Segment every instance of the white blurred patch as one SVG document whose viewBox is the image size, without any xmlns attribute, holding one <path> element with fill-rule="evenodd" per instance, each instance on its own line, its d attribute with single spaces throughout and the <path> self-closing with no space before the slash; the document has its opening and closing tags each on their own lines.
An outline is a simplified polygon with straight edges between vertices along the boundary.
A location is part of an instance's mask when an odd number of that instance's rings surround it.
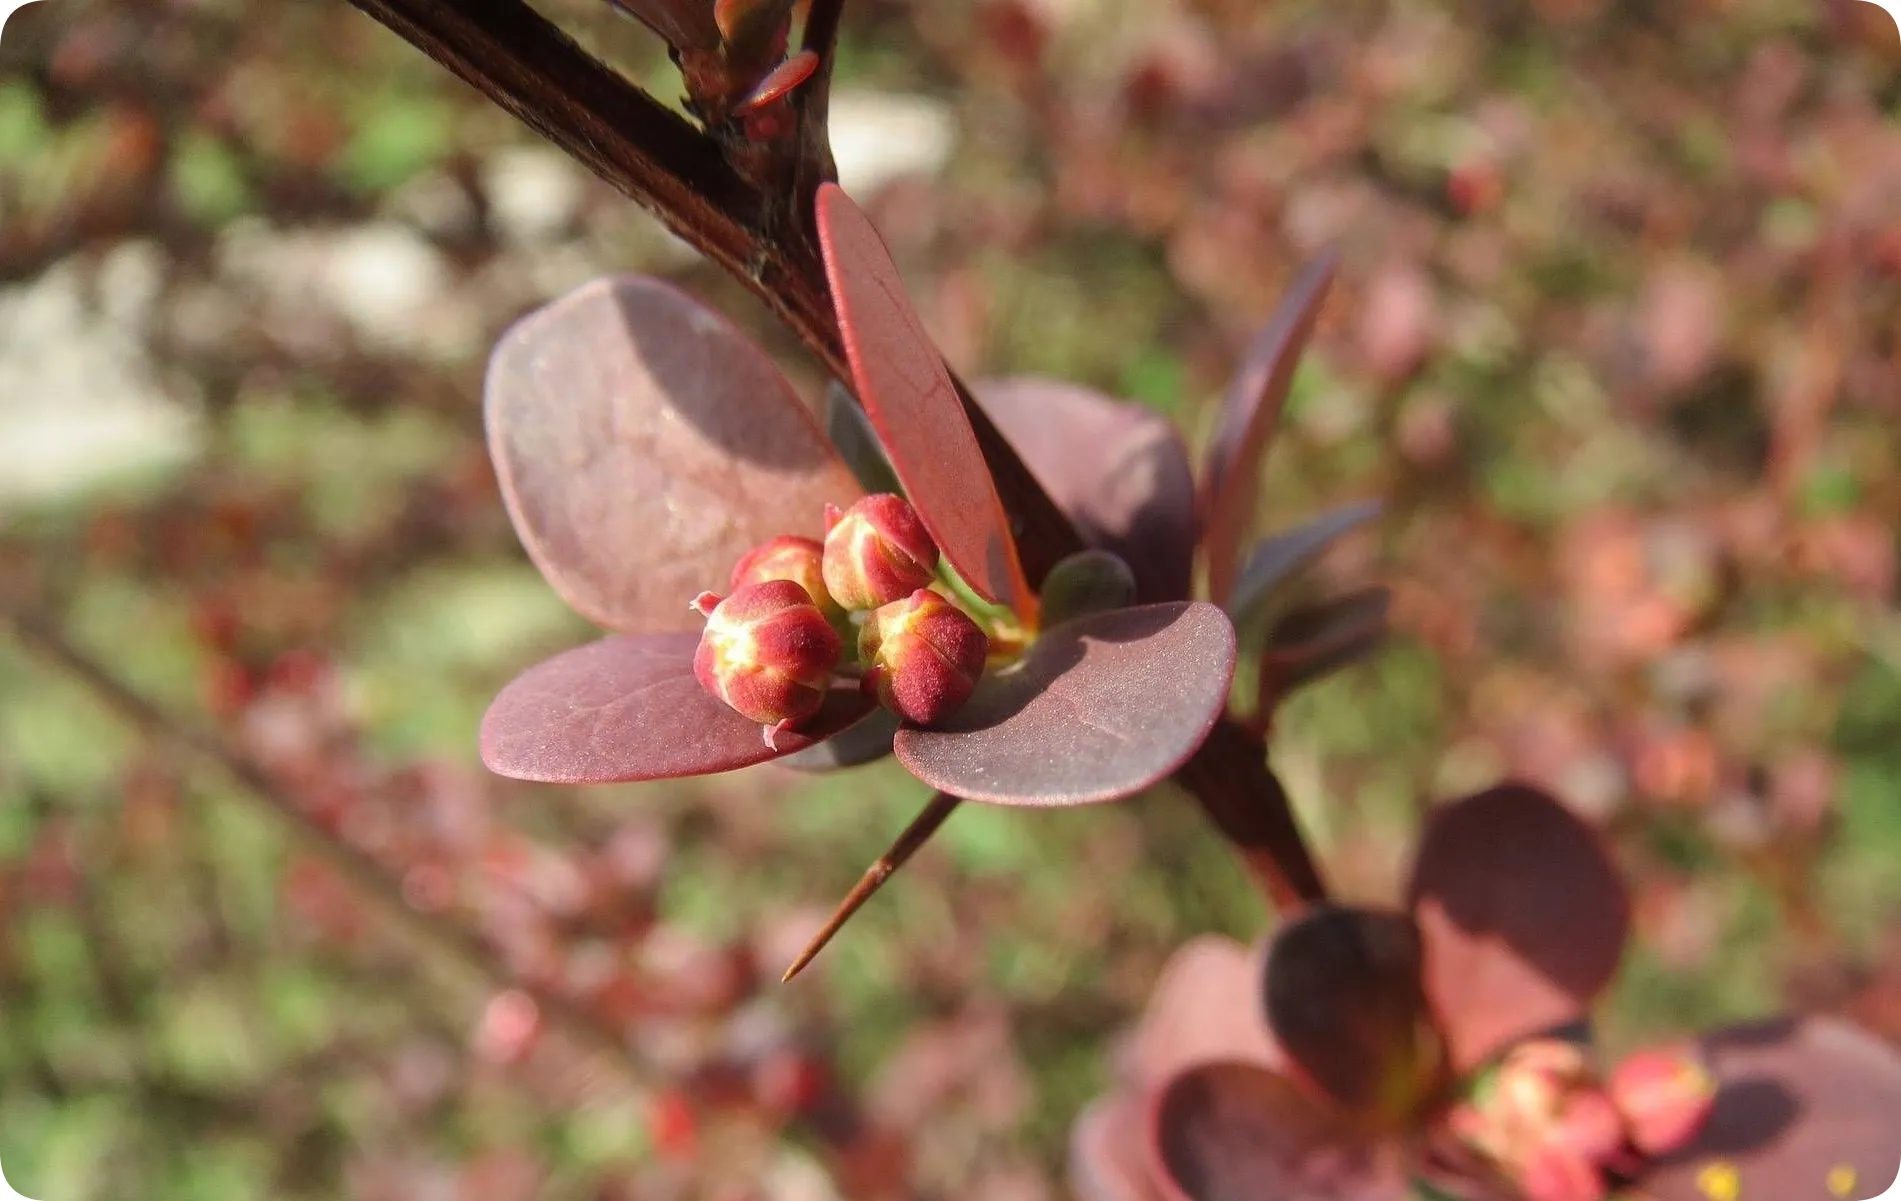
<svg viewBox="0 0 1901 1201">
<path fill-rule="evenodd" d="M 483 184 L 498 231 L 505 238 L 519 245 L 536 245 L 555 240 L 573 224 L 585 194 L 585 180 L 577 163 L 552 147 L 524 146 L 500 150 L 490 157 L 483 169 Z"/>
<path fill-rule="evenodd" d="M 892 180 L 906 176 L 935 174 L 947 160 L 957 132 L 948 105 L 928 97 L 890 93 L 838 92 L 831 97 L 829 112 L 830 137 L 841 186 L 861 199 Z"/>
<path fill-rule="evenodd" d="M 146 243 L 129 243 L 111 252 L 91 279 L 72 259 L 54 266 L 32 283 L 0 292 L 0 508 L 69 499 L 105 485 L 180 467 L 195 455 L 202 441 L 198 420 L 190 401 L 162 382 L 145 345 L 159 294 L 160 251 Z"/>
</svg>

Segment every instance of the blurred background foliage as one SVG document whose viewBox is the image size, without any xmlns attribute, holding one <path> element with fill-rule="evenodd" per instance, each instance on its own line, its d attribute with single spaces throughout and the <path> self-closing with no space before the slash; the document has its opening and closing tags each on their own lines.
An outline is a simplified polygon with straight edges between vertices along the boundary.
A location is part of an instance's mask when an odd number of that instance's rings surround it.
<svg viewBox="0 0 1901 1201">
<path fill-rule="evenodd" d="M 811 395 L 824 383 L 752 302 L 637 211 L 343 3 L 314 0 L 47 0 L 11 18 L 0 54 L 0 602 L 11 621 L 0 647 L 0 1162 L 35 1198 L 580 1198 L 1059 1197 L 1066 1128 L 1171 946 L 1204 929 L 1256 936 L 1267 921 L 1222 844 L 1172 791 L 1072 813 L 965 809 L 796 985 L 769 982 L 924 796 L 885 767 L 820 780 L 766 768 L 678 787 L 542 789 L 485 777 L 473 738 L 486 699 L 516 670 L 586 632 L 526 563 L 503 517 L 481 441 L 478 400 L 485 348 L 512 317 L 596 273 L 663 272 L 749 326 Z M 1638 894 L 1639 941 L 1600 1025 L 1612 1044 L 1786 1006 L 1837 1011 L 1901 1038 L 1901 620 L 1895 601 L 1901 443 L 1901 50 L 1889 19 L 1861 0 L 1468 0 L 976 0 L 848 4 L 834 132 L 845 180 L 881 223 L 931 329 L 960 371 L 1063 375 L 1155 405 L 1199 444 L 1225 372 L 1305 259 L 1332 242 L 1344 261 L 1270 464 L 1263 528 L 1348 498 L 1385 497 L 1388 517 L 1324 564 L 1330 583 L 1391 583 L 1398 631 L 1384 654 L 1298 696 L 1277 725 L 1274 758 L 1344 894 L 1390 897 L 1423 806 L 1513 773 L 1541 781 L 1611 832 Z M 665 99 L 679 90 L 657 42 L 589 0 L 550 0 L 543 10 Z M 151 702 L 141 726 L 31 632 L 49 630 Z"/>
</svg>

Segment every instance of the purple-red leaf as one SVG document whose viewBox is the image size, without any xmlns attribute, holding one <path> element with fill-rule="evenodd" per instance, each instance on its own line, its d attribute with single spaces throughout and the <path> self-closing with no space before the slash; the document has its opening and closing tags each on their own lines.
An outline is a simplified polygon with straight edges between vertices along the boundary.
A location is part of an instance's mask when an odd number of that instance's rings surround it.
<svg viewBox="0 0 1901 1201">
<path fill-rule="evenodd" d="M 1206 454 L 1199 499 L 1202 544 L 1205 550 L 1211 600 L 1226 602 L 1236 579 L 1236 557 L 1255 510 L 1262 463 L 1301 355 L 1337 266 L 1337 255 L 1329 250 L 1307 266 L 1264 329 L 1258 334 L 1224 397 L 1219 425 Z"/>
<path fill-rule="evenodd" d="M 651 780 L 722 772 L 771 760 L 801 750 L 865 717 L 871 704 L 857 692 L 834 690 L 819 713 L 798 730 L 780 733 L 776 750 L 765 745 L 760 725 L 743 717 L 701 687 L 692 671 L 699 635 L 688 633 L 609 637 L 565 651 L 525 671 L 502 690 L 483 717 L 480 736 L 483 761 L 492 771 L 512 778 L 559 783 L 595 783 Z"/>
<path fill-rule="evenodd" d="M 694 629 L 702 622 L 686 605 L 700 590 L 725 586 L 734 560 L 753 546 L 781 533 L 821 535 L 825 503 L 849 504 L 860 493 L 810 415 L 770 361 L 721 317 L 665 283 L 639 276 L 592 281 L 522 319 L 503 336 L 490 360 L 484 399 L 488 439 L 507 509 L 532 560 L 566 601 L 589 620 L 625 634 Z"/>
<path fill-rule="evenodd" d="M 1025 377 L 977 382 L 971 391 L 1051 498 L 1075 524 L 1085 542 L 1119 555 L 1135 571 L 1139 600 L 1148 604 L 1189 598 L 1196 527 L 1194 485 L 1186 450 L 1173 424 L 1138 405 L 1116 401 L 1076 384 Z"/>
<path fill-rule="evenodd" d="M 861 765 L 891 755 L 893 739 L 899 725 L 898 716 L 880 707 L 832 737 L 775 761 L 778 766 L 811 773 L 823 773 Z"/>
<path fill-rule="evenodd" d="M 1411 1196 L 1396 1146 L 1363 1141 L 1286 1078 L 1251 1063 L 1216 1063 L 1193 1068 L 1172 1080 L 1157 1096 L 1151 1118 L 1157 1185 L 1167 1201 L 1404 1201 Z"/>
<path fill-rule="evenodd" d="M 1367 1129 L 1403 1129 L 1440 1082 L 1443 1069 L 1443 1049 L 1431 1020 L 1420 980 L 1421 952 L 1418 930 L 1407 916 L 1322 905 L 1281 926 L 1268 950 L 1264 992 L 1267 1018 L 1274 1037 L 1291 1068 L 1339 1105 L 1353 1125 Z"/>
<path fill-rule="evenodd" d="M 1516 1039 L 1578 1020 L 1615 973 L 1630 928 L 1630 899 L 1598 834 L 1553 798 L 1529 786 L 1503 785 L 1439 808 L 1430 818 L 1417 853 L 1408 896 L 1423 937 L 1426 992 L 1450 1048 L 1454 1069 L 1467 1072 Z"/>
<path fill-rule="evenodd" d="M 908 300 L 890 254 L 866 215 L 843 190 L 830 183 L 820 186 L 815 203 L 821 247 L 845 349 L 858 393 L 909 499 L 919 511 L 942 552 L 964 581 L 987 600 L 1022 609 L 1029 596 L 1003 507 L 950 375 Z"/>
<path fill-rule="evenodd" d="M 1638 1182 L 1636 1195 L 1658 1201 L 1709 1201 L 1714 1196 L 1745 1201 L 1833 1201 L 1884 1196 L 1901 1163 L 1901 1058 L 1893 1048 L 1850 1025 L 1830 1018 L 1772 1021 L 1714 1032 L 1702 1044 L 1720 1084 L 1714 1109 L 1694 1144 L 1658 1165 Z"/>
<path fill-rule="evenodd" d="M 902 494 L 903 489 L 864 411 L 844 386 L 832 380 L 826 390 L 823 409 L 825 431 L 835 450 L 867 494 Z"/>
<path fill-rule="evenodd" d="M 1386 639 L 1391 592 L 1383 586 L 1342 595 L 1286 614 L 1270 631 L 1258 665 L 1257 712 L 1266 713 L 1295 688 L 1320 678 L 1365 656 Z"/>
<path fill-rule="evenodd" d="M 1244 644 L 1251 644 L 1255 636 L 1287 608 L 1287 598 L 1304 573 L 1314 565 L 1327 548 L 1345 534 L 1380 515 L 1381 505 L 1373 500 L 1341 506 L 1328 511 L 1295 528 L 1264 539 L 1254 546 L 1225 607 L 1234 621 Z"/>
<path fill-rule="evenodd" d="M 658 34 L 671 46 L 683 51 L 714 51 L 720 46 L 721 33 L 715 22 L 713 7 L 702 0 L 610 0 L 616 7 L 641 21 Z"/>
<path fill-rule="evenodd" d="M 1168 775 L 1198 747 L 1224 708 L 1234 663 L 1233 628 L 1218 608 L 1198 601 L 1096 613 L 1043 632 L 1022 661 L 985 679 L 966 706 L 934 729 L 902 728 L 893 743 L 897 757 L 913 774 L 931 786 L 975 800 L 1014 805 L 1057 806 L 1104 801 L 1138 792 Z"/>
<path fill-rule="evenodd" d="M 1128 1050 L 1126 1073 L 1144 1086 L 1157 1084 L 1195 1064 L 1220 1061 L 1246 1061 L 1265 1067 L 1278 1067 L 1283 1059 L 1271 1038 L 1261 1005 L 1262 957 L 1258 950 L 1221 936 L 1203 934 L 1176 950 L 1163 968 Z"/>
</svg>

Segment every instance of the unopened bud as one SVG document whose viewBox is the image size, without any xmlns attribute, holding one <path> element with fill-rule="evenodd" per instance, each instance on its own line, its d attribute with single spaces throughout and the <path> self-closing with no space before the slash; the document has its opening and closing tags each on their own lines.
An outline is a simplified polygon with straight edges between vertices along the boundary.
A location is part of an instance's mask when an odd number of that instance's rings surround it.
<svg viewBox="0 0 1901 1201">
<path fill-rule="evenodd" d="M 1547 1141 L 1596 1165 L 1608 1164 L 1616 1158 L 1625 1140 L 1625 1128 L 1622 1116 L 1607 1094 L 1591 1086 L 1573 1092 L 1564 1099 L 1546 1137 Z"/>
<path fill-rule="evenodd" d="M 864 497 L 841 515 L 832 511 L 823 550 L 823 578 L 826 589 L 841 606 L 854 611 L 871 610 L 904 598 L 931 582 L 938 560 L 939 550 L 916 511 L 906 500 L 891 493 Z"/>
<path fill-rule="evenodd" d="M 693 605 L 708 618 L 694 662 L 694 673 L 703 687 L 742 715 L 765 726 L 764 738 L 771 747 L 777 734 L 814 714 L 822 703 L 841 652 L 841 639 L 802 587 L 790 580 L 772 580 L 741 586 L 725 599 L 703 592 Z"/>
<path fill-rule="evenodd" d="M 823 576 L 823 545 L 815 539 L 786 535 L 773 538 L 747 552 L 736 564 L 731 575 L 730 588 L 735 591 L 747 585 L 774 580 L 788 580 L 799 585 L 820 610 L 829 614 L 839 608 L 825 587 Z"/>
<path fill-rule="evenodd" d="M 988 652 L 988 638 L 972 619 L 940 595 L 922 587 L 904 599 L 880 607 L 868 617 L 860 631 L 859 654 L 867 669 L 865 684 L 883 706 L 915 725 L 928 725 L 950 716 L 968 700 L 982 673 Z"/>
<path fill-rule="evenodd" d="M 1658 1156 L 1679 1149 L 1698 1133 L 1714 1105 L 1719 1084 L 1693 1049 L 1686 1047 L 1641 1050 L 1624 1059 L 1612 1072 L 1608 1087 L 1611 1099 L 1623 1117 L 1632 1144 L 1645 1155 Z"/>
</svg>

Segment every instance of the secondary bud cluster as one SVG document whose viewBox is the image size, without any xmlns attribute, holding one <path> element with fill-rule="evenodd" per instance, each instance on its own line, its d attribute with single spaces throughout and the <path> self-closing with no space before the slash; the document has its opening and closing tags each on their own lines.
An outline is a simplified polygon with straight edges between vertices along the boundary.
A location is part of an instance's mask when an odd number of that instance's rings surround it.
<svg viewBox="0 0 1901 1201">
<path fill-rule="evenodd" d="M 1606 1083 L 1599 1080 L 1579 1045 L 1543 1038 L 1517 1045 L 1448 1118 L 1454 1133 L 1495 1162 L 1530 1201 L 1601 1201 L 1610 1194 L 1610 1177 L 1630 1177 L 1646 1160 L 1681 1148 L 1698 1132 L 1713 1106 L 1716 1082 L 1692 1050 L 1668 1049 L 1639 1052 L 1621 1063 Z"/>
<path fill-rule="evenodd" d="M 742 715 L 763 725 L 768 742 L 818 711 L 843 658 L 852 653 L 864 670 L 863 687 L 905 720 L 922 726 L 943 720 L 970 698 L 990 650 L 987 635 L 970 616 L 927 586 L 934 580 L 940 552 L 918 514 L 902 497 L 884 494 L 865 497 L 843 513 L 828 505 L 825 541 L 782 535 L 750 550 L 734 565 L 726 598 L 705 592 L 692 603 L 708 620 L 694 663 L 700 684 Z"/>
</svg>

